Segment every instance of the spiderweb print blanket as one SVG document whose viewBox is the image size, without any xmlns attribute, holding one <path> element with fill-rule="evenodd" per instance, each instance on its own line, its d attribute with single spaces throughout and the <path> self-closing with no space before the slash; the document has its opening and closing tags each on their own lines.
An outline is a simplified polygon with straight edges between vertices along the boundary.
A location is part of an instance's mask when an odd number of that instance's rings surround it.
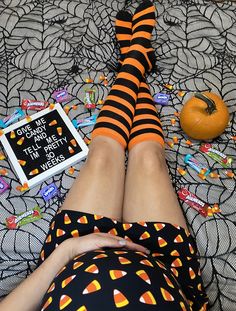
<svg viewBox="0 0 236 311">
<path fill-rule="evenodd" d="M 188 138 L 182 131 L 175 113 L 180 111 L 185 101 L 196 91 L 212 90 L 222 96 L 230 112 L 230 123 L 223 134 L 212 142 L 213 146 L 222 152 L 234 158 L 231 170 L 235 171 L 236 162 L 235 149 L 235 142 L 231 137 L 236 135 L 235 109 L 236 87 L 236 4 L 227 0 L 223 3 L 200 0 L 162 0 L 154 2 L 157 12 L 157 22 L 152 41 L 157 58 L 158 71 L 147 78 L 153 95 L 159 92 L 169 92 L 170 98 L 168 106 L 162 107 L 157 104 L 167 141 L 171 141 L 174 135 L 178 137 L 178 142 L 171 149 L 167 144 L 166 153 L 170 174 L 175 188 L 185 187 L 210 205 L 219 204 L 221 212 L 205 218 L 181 201 L 181 205 L 193 234 L 196 238 L 201 257 L 204 282 L 209 297 L 211 310 L 236 310 L 236 283 L 236 241 L 235 178 L 230 178 L 224 174 L 225 169 L 209 158 L 198 152 L 200 141 L 192 141 L 193 145 L 189 146 L 185 143 Z M 70 119 L 87 117 L 91 115 L 84 107 L 84 95 L 87 88 L 95 89 L 95 101 L 104 100 L 115 78 L 119 51 L 115 38 L 114 21 L 117 12 L 126 6 L 132 13 L 140 1 L 104 0 L 4 0 L 0 2 L 0 113 L 2 119 L 19 107 L 22 99 L 46 100 L 54 103 L 52 94 L 55 89 L 66 86 L 71 98 L 68 102 L 61 103 L 63 107 L 70 106 L 68 114 Z M 19 180 L 7 157 L 0 161 L 0 169 L 6 169 L 8 173 L 4 178 L 11 187 L 0 198 L 0 296 L 6 295 L 34 269 L 51 220 L 80 170 L 83 161 L 75 165 L 75 172 L 71 175 L 68 169 L 33 188 L 23 192 L 16 190 Z M 8 230 L 5 225 L 5 217 L 32 209 L 38 204 L 43 212 L 43 219 L 14 230 Z M 183 159 L 187 153 L 194 154 L 199 161 L 206 163 L 220 175 L 219 179 L 200 179 L 195 172 L 185 165 Z M 60 190 L 62 196 L 45 203 L 40 193 L 40 189 L 54 182 Z M 91 126 L 78 131 L 83 138 L 90 138 Z M 104 85 L 100 78 L 101 74 L 107 77 L 108 85 Z M 183 176 L 178 173 L 177 167 L 185 169 L 187 174 Z M 166 90 L 165 84 L 174 85 L 173 90 Z M 183 90 L 186 95 L 180 96 L 179 90 Z M 170 124 L 172 118 L 176 119 L 175 125 Z M 96 113 L 102 107 L 98 103 Z M 92 79 L 90 83 L 85 82 L 87 78 Z M 0 153 L 5 151 L 0 145 Z M 74 104 L 78 109 L 71 109 Z"/>
</svg>

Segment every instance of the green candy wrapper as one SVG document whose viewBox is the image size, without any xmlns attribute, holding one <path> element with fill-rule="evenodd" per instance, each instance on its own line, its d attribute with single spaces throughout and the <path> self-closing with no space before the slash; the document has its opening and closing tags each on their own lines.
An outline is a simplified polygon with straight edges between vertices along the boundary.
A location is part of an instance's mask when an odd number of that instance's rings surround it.
<svg viewBox="0 0 236 311">
<path fill-rule="evenodd" d="M 42 218 L 42 213 L 39 206 L 36 206 L 36 207 L 29 211 L 21 213 L 17 215 L 13 215 L 7 218 L 6 219 L 6 225 L 8 229 L 15 229 L 19 228 L 19 227 L 27 224 L 33 222 Z"/>
<path fill-rule="evenodd" d="M 201 152 L 206 154 L 210 157 L 217 162 L 221 164 L 222 167 L 226 168 L 230 167 L 233 160 L 233 159 L 227 156 L 213 147 L 212 146 L 211 144 L 207 143 L 203 144 L 202 144 L 199 149 Z"/>
</svg>

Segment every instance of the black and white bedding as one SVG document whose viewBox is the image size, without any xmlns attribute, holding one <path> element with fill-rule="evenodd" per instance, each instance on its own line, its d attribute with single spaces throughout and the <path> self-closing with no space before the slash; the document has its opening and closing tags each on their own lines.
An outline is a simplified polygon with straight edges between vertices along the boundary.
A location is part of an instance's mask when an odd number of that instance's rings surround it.
<svg viewBox="0 0 236 311">
<path fill-rule="evenodd" d="M 236 203 L 236 179 L 226 176 L 221 166 L 197 151 L 201 142 L 192 140 L 193 144 L 190 148 L 185 142 L 188 138 L 181 130 L 178 119 L 173 113 L 180 111 L 185 101 L 196 91 L 210 90 L 216 92 L 224 99 L 230 112 L 230 123 L 224 133 L 212 143 L 217 149 L 234 158 L 231 170 L 235 172 L 236 162 L 235 142 L 231 137 L 236 135 L 236 3 L 230 1 L 218 2 L 199 0 L 155 0 L 157 15 L 157 24 L 151 40 L 157 57 L 157 72 L 151 74 L 148 79 L 153 95 L 159 92 L 169 92 L 171 99 L 166 107 L 158 106 L 167 142 L 177 135 L 179 142 L 172 148 L 166 145 L 166 155 L 170 173 L 175 188 L 185 187 L 211 205 L 218 203 L 222 212 L 205 218 L 181 201 L 190 228 L 196 239 L 201 257 L 201 263 L 204 281 L 210 301 L 211 310 L 236 310 Z M 70 119 L 87 117 L 91 114 L 84 108 L 85 88 L 94 88 L 96 101 L 104 100 L 115 78 L 119 52 L 114 30 L 114 20 L 117 12 L 126 6 L 132 13 L 140 1 L 101 0 L 3 0 L 0 3 L 0 117 L 4 118 L 20 106 L 22 99 L 34 99 L 55 102 L 51 95 L 55 89 L 66 87 L 72 98 L 61 105 L 70 107 L 68 115 Z M 75 165 L 75 171 L 72 176 L 67 169 L 30 190 L 22 192 L 16 190 L 19 180 L 7 157 L 0 161 L 0 169 L 6 169 L 8 173 L 4 178 L 11 188 L 0 196 L 0 296 L 6 295 L 34 269 L 51 220 L 80 170 L 83 161 Z M 43 212 L 43 219 L 14 230 L 8 230 L 5 225 L 5 218 L 31 209 L 39 204 Z M 198 160 L 205 162 L 221 175 L 220 179 L 211 179 L 201 180 L 194 171 L 185 166 L 183 159 L 187 152 L 195 155 Z M 46 203 L 39 193 L 41 189 L 53 182 L 60 188 L 61 195 Z M 79 131 L 83 138 L 90 138 L 91 126 Z M 188 173 L 182 177 L 177 170 L 178 166 L 184 168 Z M 102 74 L 108 78 L 108 85 L 104 85 L 99 78 Z M 173 90 L 166 90 L 165 84 L 173 84 Z M 185 96 L 179 96 L 178 90 L 185 91 Z M 171 125 L 171 118 L 177 119 L 175 125 Z M 86 83 L 87 78 L 93 79 L 91 83 Z M 0 145 L 0 152 L 4 152 L 4 148 Z M 72 109 L 73 104 L 77 106 L 76 110 Z M 101 107 L 98 103 L 96 111 Z"/>
</svg>

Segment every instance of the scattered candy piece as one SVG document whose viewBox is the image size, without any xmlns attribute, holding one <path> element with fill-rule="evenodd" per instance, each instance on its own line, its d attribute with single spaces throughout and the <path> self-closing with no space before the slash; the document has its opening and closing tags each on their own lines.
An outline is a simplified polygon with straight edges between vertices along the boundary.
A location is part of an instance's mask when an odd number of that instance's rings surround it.
<svg viewBox="0 0 236 311">
<path fill-rule="evenodd" d="M 1 128 L 0 130 L 0 135 L 1 137 L 4 133 L 4 132 Z"/>
<path fill-rule="evenodd" d="M 25 182 L 22 187 L 21 191 L 25 191 L 29 190 L 29 187 L 27 182 Z"/>
<path fill-rule="evenodd" d="M 174 136 L 173 139 L 173 141 L 175 144 L 178 143 L 178 137 Z"/>
<path fill-rule="evenodd" d="M 29 174 L 31 176 L 37 175 L 39 172 L 39 170 L 37 169 L 32 170 Z"/>
<path fill-rule="evenodd" d="M 213 211 L 211 207 L 209 205 L 207 211 L 207 216 L 210 216 L 208 217 L 213 216 Z"/>
<path fill-rule="evenodd" d="M 51 183 L 51 184 L 44 187 L 40 192 L 41 195 L 46 202 L 47 202 L 51 199 L 57 195 L 58 195 L 59 191 L 57 187 L 54 183 Z"/>
<path fill-rule="evenodd" d="M 211 172 L 209 175 L 210 177 L 215 179 L 220 178 L 220 175 L 215 172 Z"/>
<path fill-rule="evenodd" d="M 172 118 L 171 120 L 171 124 L 173 127 L 176 123 L 176 119 Z"/>
<path fill-rule="evenodd" d="M 180 112 L 174 112 L 174 114 L 176 117 L 180 117 Z"/>
<path fill-rule="evenodd" d="M 235 174 L 230 170 L 226 170 L 224 173 L 230 178 L 234 178 Z"/>
<path fill-rule="evenodd" d="M 212 210 L 214 213 L 220 213 L 221 211 L 221 210 L 218 204 L 216 203 L 214 203 Z"/>
<path fill-rule="evenodd" d="M 16 189 L 17 190 L 23 192 L 29 190 L 29 187 L 27 182 L 22 185 L 17 186 Z"/>
<path fill-rule="evenodd" d="M 172 148 L 174 147 L 174 145 L 173 141 L 167 141 L 168 146 Z"/>
<path fill-rule="evenodd" d="M 107 78 L 105 76 L 101 75 L 100 74 L 99 79 L 101 81 L 103 81 Z"/>
<path fill-rule="evenodd" d="M 52 95 L 52 96 L 56 101 L 57 102 L 59 103 L 64 102 L 70 100 L 70 98 L 71 98 L 66 89 L 66 88 L 59 90 L 55 90 Z"/>
<path fill-rule="evenodd" d="M 99 105 L 103 105 L 104 104 L 104 100 L 99 99 L 98 102 Z"/>
<path fill-rule="evenodd" d="M 206 175 L 204 174 L 199 173 L 198 176 L 203 180 L 207 179 L 206 178 Z"/>
<path fill-rule="evenodd" d="M 209 205 L 201 200 L 196 196 L 185 188 L 181 188 L 177 193 L 180 199 L 184 201 L 186 203 L 191 207 L 198 211 L 202 216 L 206 217 L 207 215 Z"/>
<path fill-rule="evenodd" d="M 87 83 L 92 83 L 93 81 L 94 80 L 90 78 L 86 78 L 85 81 Z"/>
<path fill-rule="evenodd" d="M 179 90 L 178 92 L 178 96 L 182 97 L 187 93 L 185 91 Z"/>
<path fill-rule="evenodd" d="M 6 158 L 4 154 L 1 152 L 0 153 L 0 160 L 4 160 Z"/>
<path fill-rule="evenodd" d="M 32 120 L 32 118 L 28 115 L 25 117 L 27 122 L 31 122 Z"/>
<path fill-rule="evenodd" d="M 53 110 L 55 106 L 55 104 L 51 103 L 50 102 L 49 109 L 52 110 Z"/>
<path fill-rule="evenodd" d="M 179 173 L 179 174 L 183 176 L 186 175 L 186 171 L 185 170 L 181 168 L 177 168 L 177 170 Z"/>
<path fill-rule="evenodd" d="M 4 169 L 0 169 L 0 175 L 7 176 L 8 174 L 8 173 L 7 169 L 3 168 Z"/>
<path fill-rule="evenodd" d="M 10 187 L 8 183 L 1 177 L 0 178 L 0 194 L 2 194 Z"/>
<path fill-rule="evenodd" d="M 164 87 L 170 90 L 173 90 L 174 86 L 170 84 L 164 84 Z"/>
<path fill-rule="evenodd" d="M 192 146 L 193 144 L 190 140 L 186 140 L 185 143 L 186 144 L 189 146 Z"/>
<path fill-rule="evenodd" d="M 16 229 L 19 227 L 27 224 L 33 222 L 42 218 L 42 214 L 40 208 L 37 206 L 31 210 L 17 215 L 13 215 L 7 218 L 6 219 L 6 227 L 9 229 Z"/>
<path fill-rule="evenodd" d="M 24 110 L 32 110 L 39 111 L 45 109 L 49 104 L 48 102 L 44 101 L 40 101 L 27 99 L 23 99 L 21 104 L 21 108 Z"/>
<path fill-rule="evenodd" d="M 72 175 L 74 174 L 75 168 L 74 167 L 70 167 L 70 169 L 68 171 L 69 174 Z"/>
<path fill-rule="evenodd" d="M 105 78 L 103 82 L 104 86 L 107 86 L 108 84 L 108 80 L 106 79 Z"/>
<path fill-rule="evenodd" d="M 199 149 L 202 153 L 206 154 L 210 157 L 217 162 L 221 164 L 222 167 L 226 168 L 230 166 L 233 160 L 232 158 L 227 156 L 213 147 L 211 144 L 207 143 L 203 144 L 202 144 Z"/>
<path fill-rule="evenodd" d="M 49 125 L 49 126 L 53 126 L 57 124 L 57 120 L 54 120 L 50 122 Z"/>
<path fill-rule="evenodd" d="M 232 138 L 235 142 L 236 140 L 236 136 L 231 136 L 231 140 Z"/>
<path fill-rule="evenodd" d="M 86 144 L 89 145 L 91 143 L 91 139 L 90 139 L 86 137 L 83 139 Z"/>
<path fill-rule="evenodd" d="M 72 109 L 75 110 L 77 110 L 78 106 L 76 105 L 72 105 Z"/>
<path fill-rule="evenodd" d="M 84 100 L 85 108 L 90 109 L 94 109 L 96 108 L 95 99 L 95 90 L 91 89 L 87 89 L 86 91 L 85 89 L 85 95 Z"/>
<path fill-rule="evenodd" d="M 70 107 L 68 106 L 66 106 L 63 108 L 66 114 L 68 114 L 70 109 Z"/>
</svg>

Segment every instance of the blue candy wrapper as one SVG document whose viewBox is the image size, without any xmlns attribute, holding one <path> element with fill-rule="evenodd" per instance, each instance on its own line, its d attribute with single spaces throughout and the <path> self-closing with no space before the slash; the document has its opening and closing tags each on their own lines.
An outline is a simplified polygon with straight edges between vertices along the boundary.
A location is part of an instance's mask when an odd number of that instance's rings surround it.
<svg viewBox="0 0 236 311">
<path fill-rule="evenodd" d="M 164 106 L 167 105 L 169 100 L 170 96 L 169 94 L 162 93 L 158 93 L 154 95 L 154 102 L 156 103 Z"/>
<path fill-rule="evenodd" d="M 78 129 L 76 128 L 81 128 L 87 126 L 94 125 L 96 123 L 97 115 L 96 113 L 95 115 L 93 115 L 87 118 L 83 119 L 72 120 L 72 122 L 75 128 Z"/>
<path fill-rule="evenodd" d="M 54 197 L 59 194 L 59 191 L 57 187 L 54 183 L 51 184 L 43 188 L 40 192 L 40 193 L 46 202 L 53 198 Z"/>
<path fill-rule="evenodd" d="M 11 115 L 6 117 L 2 120 L 0 120 L 0 126 L 1 128 L 5 128 L 16 121 L 17 120 L 21 117 L 23 117 L 25 115 L 23 111 L 21 110 L 23 109 L 17 108 Z"/>
</svg>

